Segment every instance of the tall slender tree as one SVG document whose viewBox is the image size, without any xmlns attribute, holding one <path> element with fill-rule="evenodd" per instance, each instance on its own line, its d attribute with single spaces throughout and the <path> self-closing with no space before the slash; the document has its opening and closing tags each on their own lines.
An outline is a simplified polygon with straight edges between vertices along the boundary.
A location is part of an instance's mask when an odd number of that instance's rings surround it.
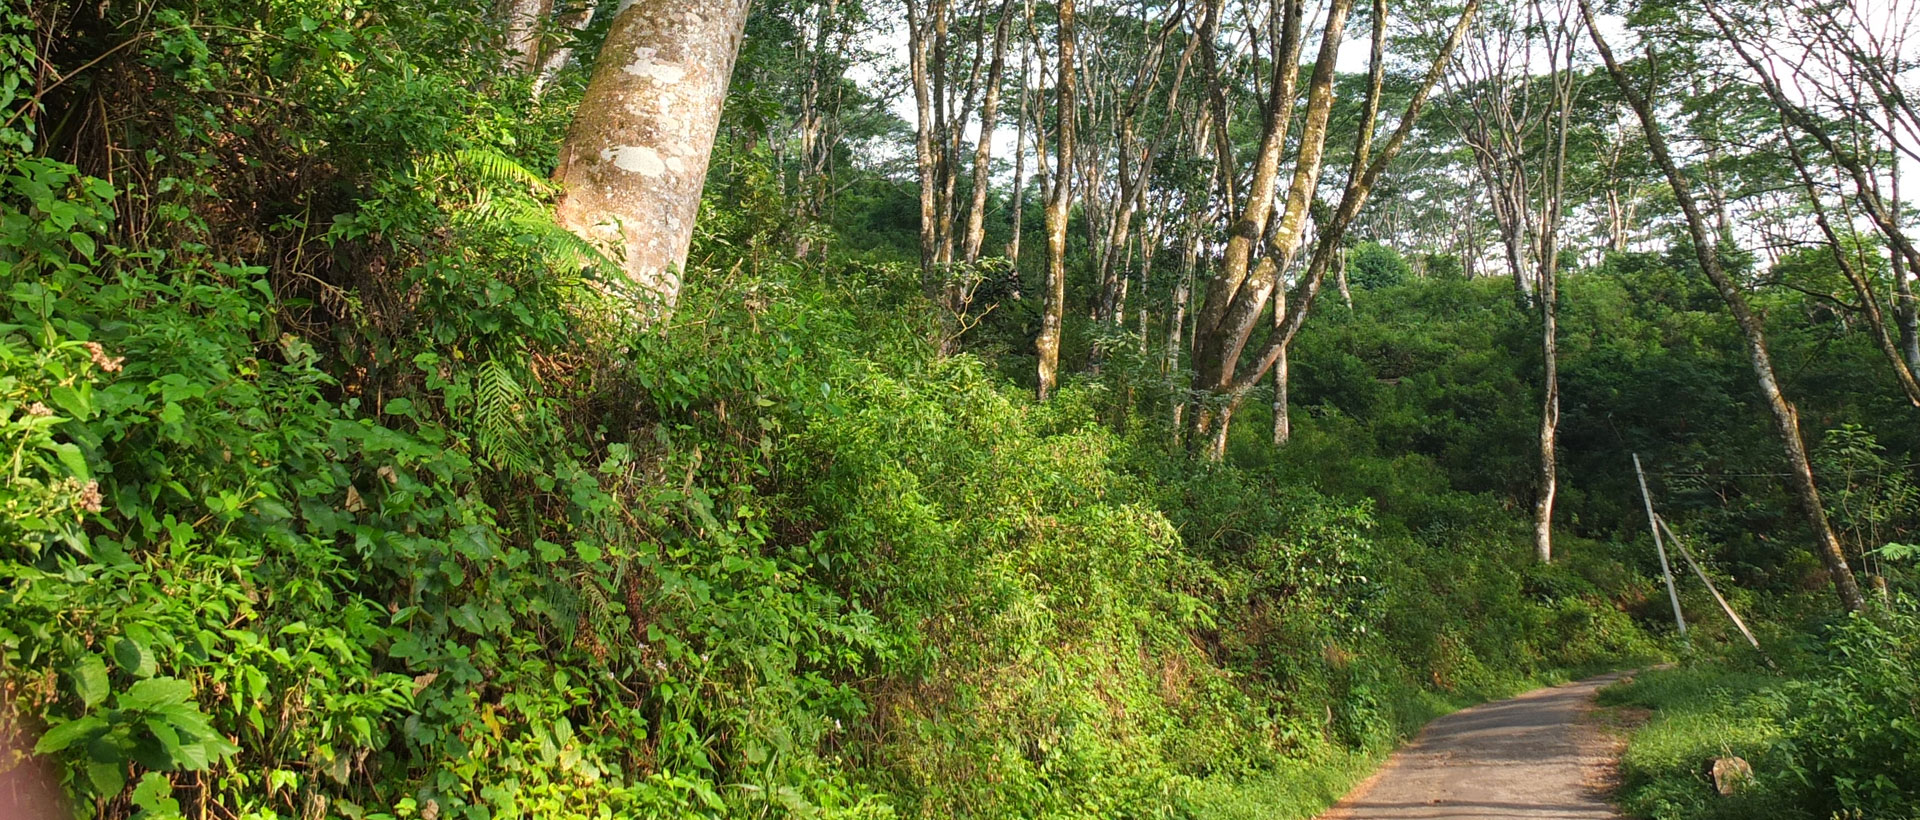
<svg viewBox="0 0 1920 820">
<path fill-rule="evenodd" d="M 1042 324 L 1036 343 L 1039 400 L 1045 401 L 1052 397 L 1058 382 L 1059 353 L 1064 315 L 1068 216 L 1075 158 L 1075 126 L 1076 48 L 1074 0 L 1057 0 L 1057 15 L 1056 140 L 1057 157 L 1053 170 L 1052 188 L 1045 210 L 1047 239 L 1046 279 L 1043 289 Z"/>
<path fill-rule="evenodd" d="M 1743 292 L 1722 266 L 1717 246 L 1693 194 L 1691 181 L 1673 158 L 1657 114 L 1649 100 L 1615 56 L 1597 23 L 1589 0 L 1577 0 L 1584 25 L 1610 76 L 1638 117 L 1651 154 L 1668 181 L 1685 221 L 1699 265 L 1727 305 L 1747 347 L 1747 354 L 1781 443 L 1789 469 L 1789 485 L 1814 535 L 1814 553 L 1826 567 L 1838 597 L 1846 610 L 1862 610 L 1866 604 L 1827 517 L 1799 425 L 1798 412 L 1784 395 L 1774 369 L 1760 318 L 1754 313 Z"/>
</svg>

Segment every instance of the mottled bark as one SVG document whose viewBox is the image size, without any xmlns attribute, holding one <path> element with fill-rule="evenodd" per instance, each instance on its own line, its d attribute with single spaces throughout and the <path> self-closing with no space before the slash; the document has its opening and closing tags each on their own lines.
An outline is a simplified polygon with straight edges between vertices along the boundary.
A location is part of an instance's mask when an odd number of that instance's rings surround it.
<svg viewBox="0 0 1920 820">
<path fill-rule="evenodd" d="M 1552 98 L 1548 111 L 1553 138 L 1552 149 L 1547 155 L 1546 181 L 1538 215 L 1539 239 L 1536 257 L 1539 311 L 1542 319 L 1543 393 L 1538 439 L 1539 455 L 1534 513 L 1534 541 L 1537 560 L 1549 564 L 1553 556 L 1553 519 L 1558 486 L 1557 436 L 1561 410 L 1557 344 L 1558 334 L 1560 232 L 1564 221 L 1568 158 L 1568 144 L 1577 75 L 1574 69 L 1575 36 L 1563 6 L 1562 16 L 1548 40 L 1550 66 L 1564 58 L 1564 62 L 1549 79 Z"/>
<path fill-rule="evenodd" d="M 1068 210 L 1075 157 L 1075 65 L 1074 0 L 1058 0 L 1058 75 L 1056 81 L 1057 109 L 1057 153 L 1052 190 L 1046 207 L 1047 259 L 1046 281 L 1043 291 L 1042 327 L 1036 341 L 1038 386 L 1037 393 L 1040 400 L 1048 400 L 1056 389 L 1060 341 L 1064 313 Z"/>
<path fill-rule="evenodd" d="M 1014 167 L 1010 207 L 1011 221 L 1011 235 L 1004 254 L 1018 272 L 1023 237 L 1026 173 L 1025 160 L 1030 111 L 1030 61 L 1032 53 L 1030 43 L 1023 38 L 1021 48 L 1021 65 L 1019 77 L 1019 111 L 1014 144 Z M 1026 0 L 1023 13 L 1023 23 L 1027 32 L 1031 32 L 1033 15 L 1032 0 Z M 1037 157 L 1036 161 L 1044 165 L 1044 157 Z"/>
<path fill-rule="evenodd" d="M 616 250 L 628 279 L 642 292 L 641 314 L 655 321 L 670 316 L 678 296 L 710 156 L 747 15 L 748 0 L 646 0 L 629 6 L 615 17 L 591 81 L 573 121 L 556 175 L 566 189 L 556 212 L 560 223 L 588 240 Z"/>
<path fill-rule="evenodd" d="M 1290 442 L 1292 429 L 1290 418 L 1289 399 L 1290 377 L 1287 348 L 1282 347 L 1274 369 L 1273 428 L 1273 443 L 1277 446 L 1284 445 Z"/>
<path fill-rule="evenodd" d="M 505 0 L 498 5 L 504 19 L 506 33 L 507 65 L 508 70 L 526 71 L 532 70 L 538 66 L 540 55 L 540 38 L 541 30 L 552 9 L 552 0 Z"/>
<path fill-rule="evenodd" d="M 535 97 L 541 96 L 554 79 L 572 62 L 574 51 L 571 39 L 588 26 L 594 17 L 595 0 L 576 0 L 573 5 L 561 13 L 556 22 L 558 28 L 568 39 L 550 51 L 543 52 L 538 61 L 538 71 L 533 83 L 531 91 Z"/>
<path fill-rule="evenodd" d="M 1798 422 L 1797 411 L 1782 393 L 1772 364 L 1760 319 L 1751 309 L 1744 294 L 1722 267 L 1707 221 L 1692 194 L 1691 185 L 1670 154 L 1655 111 L 1632 78 L 1620 66 L 1599 29 L 1588 0 L 1578 0 L 1586 28 L 1611 77 L 1640 120 L 1651 155 L 1665 175 L 1683 213 L 1700 267 L 1721 295 L 1745 340 L 1748 356 L 1781 442 L 1790 471 L 1789 487 L 1800 506 L 1815 537 L 1814 552 L 1829 572 L 1837 595 L 1846 609 L 1859 612 L 1866 605 L 1824 509 Z"/>
<path fill-rule="evenodd" d="M 984 239 L 985 217 L 988 201 L 993 137 L 998 121 L 1007 45 L 1012 21 L 1011 0 L 1004 0 L 999 11 L 1000 18 L 993 41 L 992 56 L 982 103 L 979 137 L 976 143 L 972 175 L 973 190 L 962 246 L 963 259 L 970 264 L 979 260 Z"/>
<path fill-rule="evenodd" d="M 920 229 L 919 233 L 923 290 L 929 299 L 938 299 L 941 278 L 936 266 L 938 239 L 936 232 L 937 158 L 934 147 L 935 130 L 934 91 L 932 87 L 930 58 L 931 40 L 926 21 L 927 11 L 915 0 L 906 0 L 909 41 L 909 67 L 917 114 L 916 127 L 916 166 L 919 184 Z"/>
<path fill-rule="evenodd" d="M 1479 10 L 1481 0 L 1468 0 L 1458 22 L 1409 100 L 1391 137 L 1376 151 L 1371 148 L 1371 114 L 1363 121 L 1348 182 L 1339 202 L 1321 230 L 1313 254 L 1287 307 L 1284 325 L 1271 334 L 1250 367 L 1237 369 L 1225 389 L 1215 392 L 1226 399 L 1227 407 L 1218 417 L 1223 426 L 1231 415 L 1232 406 L 1278 362 L 1304 323 L 1317 296 L 1321 284 L 1334 261 L 1343 238 L 1368 199 L 1375 184 L 1400 151 L 1419 118 L 1434 87 Z M 1224 456 L 1225 429 L 1214 435 L 1215 449 L 1208 454 L 1216 460 Z M 1381 81 L 1377 69 L 1370 81 L 1370 95 L 1378 96 Z M 1196 424 L 1208 424 L 1204 414 L 1196 418 Z M 1375 112 L 1378 106 L 1371 104 L 1365 110 Z"/>
<path fill-rule="evenodd" d="M 1207 282 L 1206 296 L 1196 320 L 1198 347 L 1194 354 L 1198 388 L 1217 389 L 1224 374 L 1230 374 L 1244 339 L 1232 340 L 1233 332 L 1222 328 L 1230 311 L 1238 302 L 1242 316 L 1259 313 L 1266 303 L 1267 292 L 1248 297 L 1239 292 L 1251 276 L 1253 251 L 1274 208 L 1281 163 L 1294 108 L 1304 7 L 1300 0 L 1291 0 L 1286 4 L 1282 43 L 1266 108 L 1268 116 L 1243 207 L 1230 230 L 1221 269 Z M 1301 140 L 1301 152 L 1296 161 L 1296 186 L 1317 187 L 1319 153 L 1324 147 L 1327 119 L 1331 109 L 1334 65 L 1352 0 L 1331 0 L 1320 53 L 1310 82 L 1307 126 Z M 1305 208 L 1287 224 L 1304 225 Z M 1295 197 L 1310 202 L 1311 190 L 1303 190 Z M 1250 330 L 1252 322 L 1241 322 Z M 1223 163 L 1229 154 L 1220 154 Z"/>
</svg>

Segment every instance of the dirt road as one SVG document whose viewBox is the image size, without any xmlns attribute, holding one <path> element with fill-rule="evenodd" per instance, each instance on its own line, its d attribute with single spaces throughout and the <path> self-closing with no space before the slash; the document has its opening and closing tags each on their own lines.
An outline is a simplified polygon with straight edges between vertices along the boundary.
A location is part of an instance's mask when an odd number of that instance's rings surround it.
<svg viewBox="0 0 1920 820">
<path fill-rule="evenodd" d="M 1534 691 L 1509 700 L 1483 704 L 1434 721 L 1410 745 L 1393 755 L 1380 772 L 1352 792 L 1319 820 L 1490 820 L 1496 818 L 1527 818 L 1531 820 L 1612 820 L 1619 817 L 1595 785 L 1603 780 L 1610 748 L 1594 728 L 1581 722 L 1581 715 L 1599 689 L 1625 675 L 1621 673 Z"/>
</svg>

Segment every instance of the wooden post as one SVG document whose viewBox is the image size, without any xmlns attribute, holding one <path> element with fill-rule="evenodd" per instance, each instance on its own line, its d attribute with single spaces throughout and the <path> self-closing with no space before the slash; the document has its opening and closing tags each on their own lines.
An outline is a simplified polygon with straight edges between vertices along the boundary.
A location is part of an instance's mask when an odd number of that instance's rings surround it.
<svg viewBox="0 0 1920 820">
<path fill-rule="evenodd" d="M 1656 518 L 1659 528 L 1666 533 L 1668 540 L 1674 543 L 1695 573 L 1703 582 L 1725 613 L 1754 648 L 1759 651 L 1760 646 L 1756 638 L 1747 626 L 1717 589 L 1700 564 L 1663 518 Z"/>
<path fill-rule="evenodd" d="M 1686 637 L 1687 629 L 1678 599 L 1676 587 L 1664 547 L 1658 519 L 1654 511 L 1638 453 L 1633 453 L 1633 459 L 1637 477 L 1650 527 L 1672 607 L 1678 631 L 1682 638 Z"/>
</svg>

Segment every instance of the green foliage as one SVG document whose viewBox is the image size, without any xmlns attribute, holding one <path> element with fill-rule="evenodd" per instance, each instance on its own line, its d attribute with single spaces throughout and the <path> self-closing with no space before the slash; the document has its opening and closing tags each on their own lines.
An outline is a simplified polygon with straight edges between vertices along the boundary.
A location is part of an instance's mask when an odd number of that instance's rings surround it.
<svg viewBox="0 0 1920 820">
<path fill-rule="evenodd" d="M 1920 684 L 1912 672 L 1920 662 L 1920 606 L 1905 596 L 1879 617 L 1858 616 L 1836 630 L 1810 680 L 1785 690 L 1784 750 L 1790 757 L 1803 803 L 1820 815 L 1849 812 L 1872 817 L 1913 817 L 1920 806 Z"/>
<path fill-rule="evenodd" d="M 1413 277 L 1412 267 L 1395 248 L 1377 242 L 1364 242 L 1349 250 L 1347 275 L 1350 283 L 1355 287 L 1371 290 L 1404 284 Z"/>
<path fill-rule="evenodd" d="M 1781 799 L 1774 788 L 1786 778 L 1781 756 L 1773 752 L 1781 736 L 1779 721 L 1783 704 L 1771 698 L 1780 682 L 1766 675 L 1713 668 L 1685 668 L 1643 671 L 1627 682 L 1601 691 L 1601 704 L 1656 710 L 1648 724 L 1635 732 L 1621 762 L 1620 805 L 1634 816 L 1662 820 L 1685 818 L 1808 817 Z M 1754 787 L 1727 798 L 1716 793 L 1709 773 L 1712 760 L 1733 755 L 1748 760 L 1755 772 Z"/>
<path fill-rule="evenodd" d="M 567 83 L 539 101 L 499 66 L 491 23 L 457 2 L 259 1 L 143 6 L 45 4 L 66 68 L 128 44 L 49 104 L 64 114 L 121 94 L 151 103 L 119 123 L 139 149 L 108 156 L 120 189 L 53 157 L 97 161 L 75 132 L 8 131 L 0 219 L 0 422 L 11 458 L 0 500 L 0 720 L 33 730 L 77 804 L 101 816 L 175 816 L 188 806 L 235 817 L 1238 817 L 1281 804 L 1304 816 L 1432 715 L 1469 700 L 1655 650 L 1616 601 L 1645 597 L 1638 575 L 1597 542 L 1566 567 L 1534 569 L 1506 501 L 1524 484 L 1525 454 L 1503 444 L 1530 421 L 1511 399 L 1528 383 L 1502 354 L 1525 339 L 1524 322 L 1485 284 L 1438 276 L 1424 288 L 1386 247 L 1354 317 L 1302 340 L 1302 391 L 1315 416 L 1286 453 L 1236 443 L 1237 464 L 1205 468 L 1168 445 L 1159 417 L 1182 380 L 1118 335 L 1104 377 L 1079 379 L 1043 406 L 1006 378 L 1035 300 L 1015 298 L 1019 273 L 998 259 L 953 272 L 1004 325 L 974 354 L 937 359 L 917 269 L 897 260 L 911 200 L 879 171 L 809 215 L 787 201 L 791 159 L 756 140 L 783 102 L 775 51 L 755 52 L 706 203 L 682 304 L 670 323 L 641 328 L 606 255 L 553 223 L 547 173 L 569 112 Z M 0 98 L 18 103 L 29 72 L 8 68 Z"/>
<path fill-rule="evenodd" d="M 1751 671 L 1724 662 L 1644 673 L 1630 684 L 1603 691 L 1602 703 L 1655 708 L 1652 722 L 1635 733 L 1622 765 L 1624 807 L 1648 818 L 1825 817 L 1911 818 L 1920 799 L 1914 750 L 1920 747 L 1915 709 L 1920 697 L 1912 672 L 1920 652 L 1920 609 L 1904 595 L 1891 608 L 1853 617 L 1832 627 L 1812 654 L 1792 659 L 1784 677 Z M 1711 759 L 1728 754 L 1747 758 L 1756 772 L 1753 786 L 1730 798 L 1715 794 L 1706 768 Z"/>
</svg>

